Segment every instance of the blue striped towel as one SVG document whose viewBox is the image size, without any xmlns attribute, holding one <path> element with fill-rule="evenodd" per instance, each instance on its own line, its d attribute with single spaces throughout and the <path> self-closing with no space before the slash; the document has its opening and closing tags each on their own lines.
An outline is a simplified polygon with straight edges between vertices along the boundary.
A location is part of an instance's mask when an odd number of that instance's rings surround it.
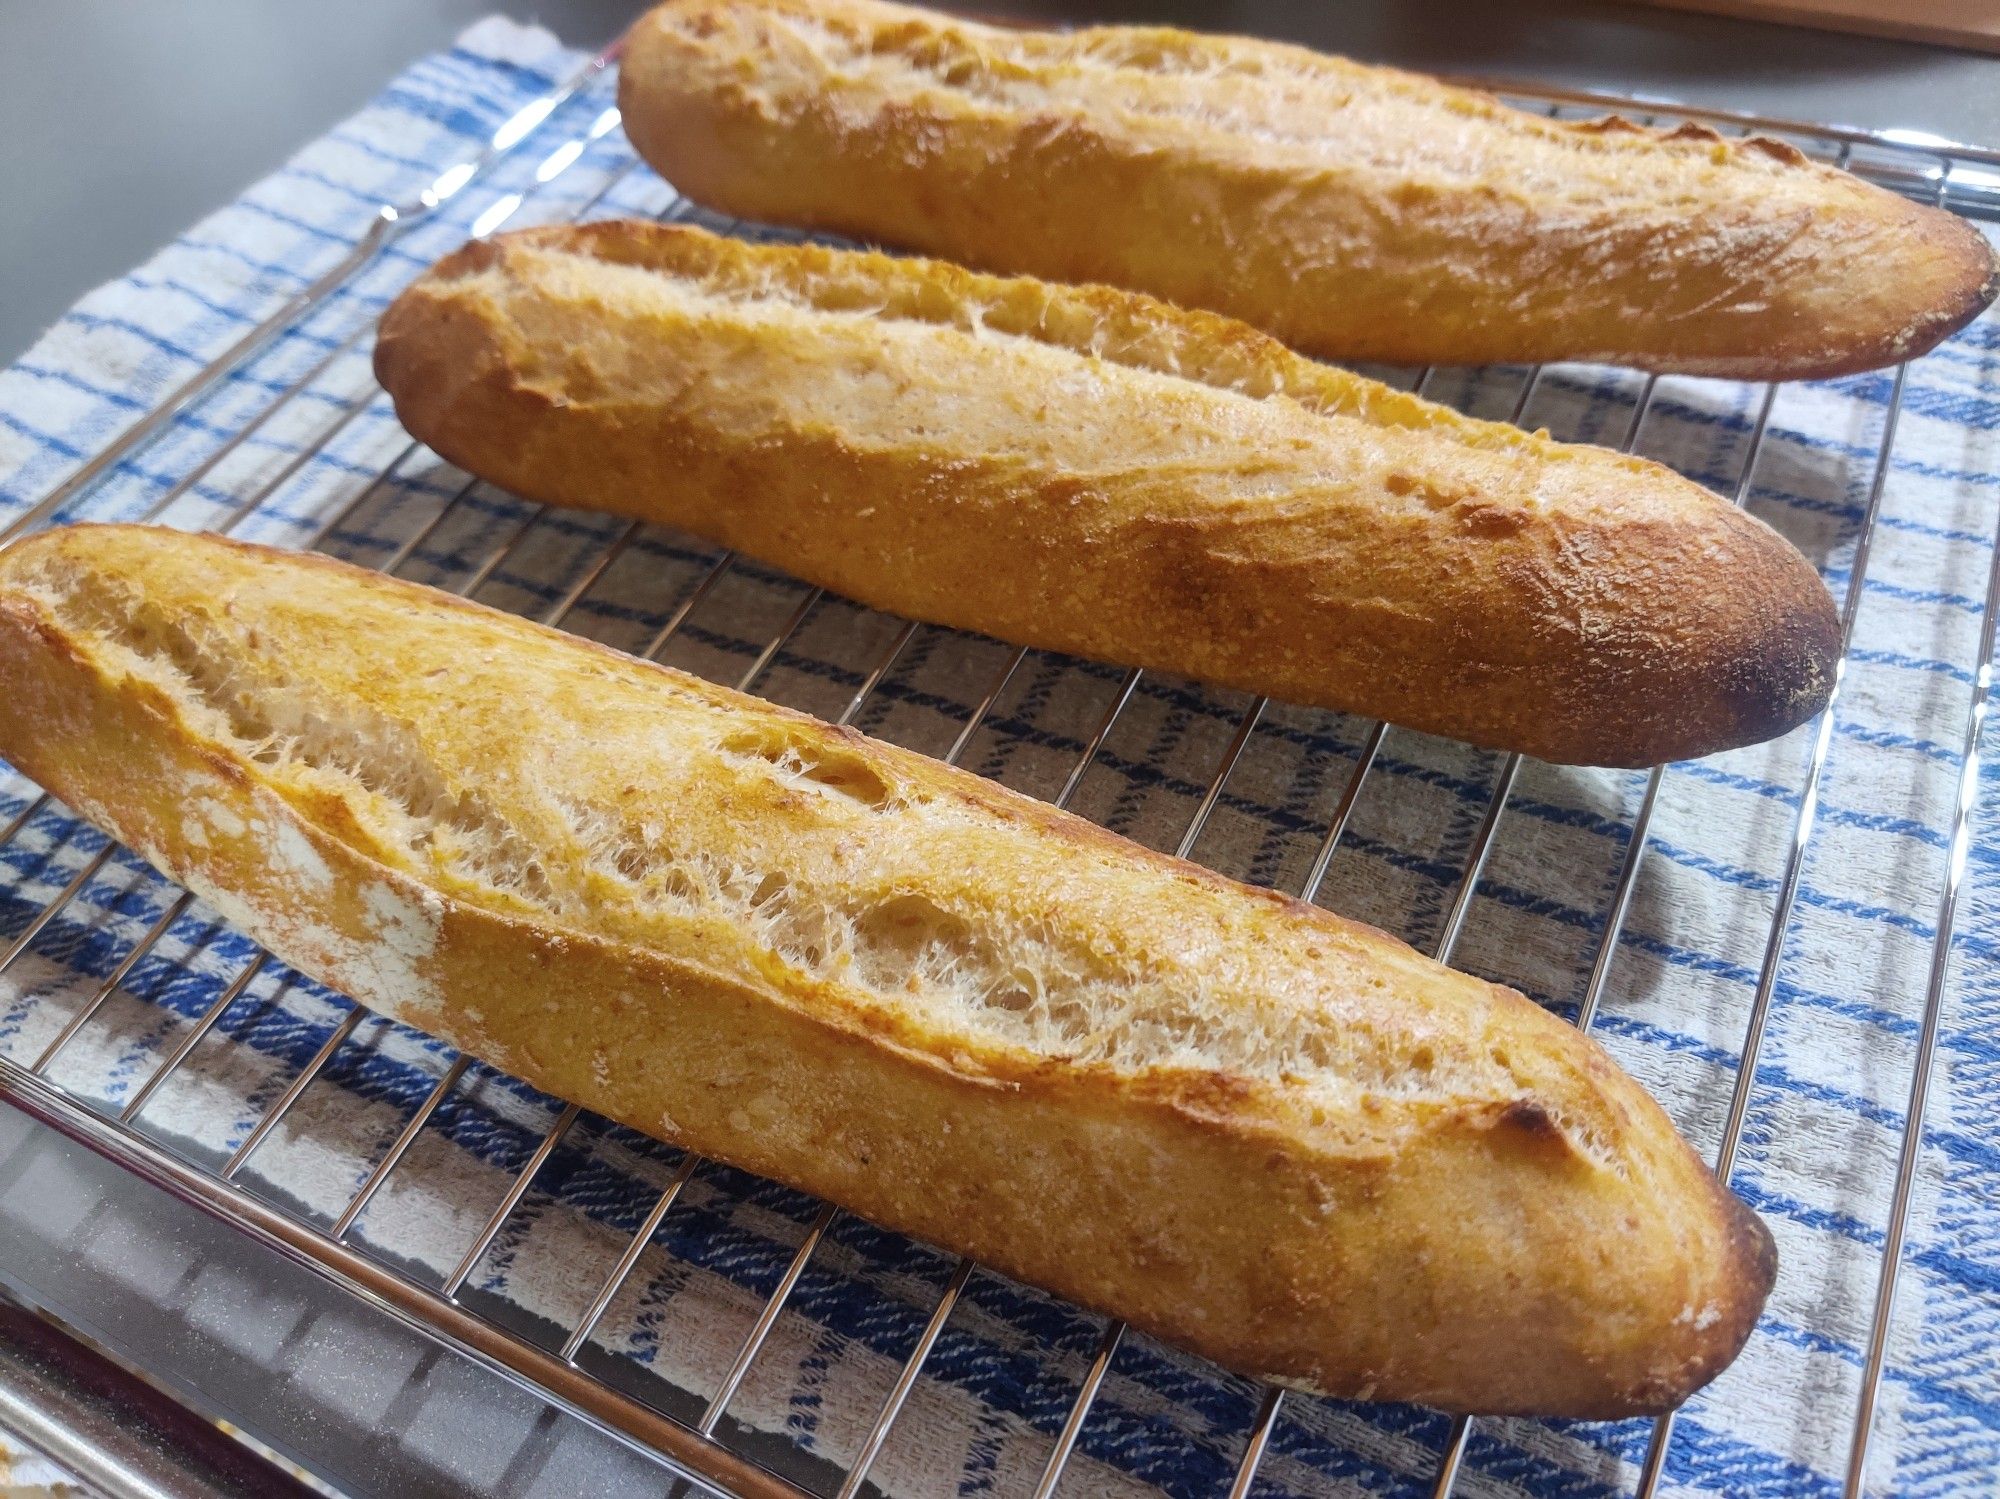
<svg viewBox="0 0 2000 1499">
<path fill-rule="evenodd" d="M 1924 990 L 2000 486 L 2000 328 L 1986 320 L 1911 368 L 1817 814 L 1736 1164 L 1735 1185 L 1775 1229 L 1783 1272 L 1744 1358 L 1682 1412 L 1665 1493 L 1831 1495 L 1844 1466 Z M 348 247 L 383 201 L 406 201 L 578 62 L 543 33 L 489 20 L 130 275 L 89 295 L 0 379 L 0 511 L 18 512 Z M 1877 1492 L 1990 1493 L 2000 1472 L 2000 909 L 2000 826 L 1974 842 L 1872 1467 Z M 1811 732 L 1670 771 L 1595 1030 L 1706 1152 L 1719 1143 L 1812 743 Z M 672 191 L 630 159 L 602 80 L 536 126 L 527 139 L 79 503 L 78 517 L 134 516 L 382 306 L 422 266 L 477 229 L 597 212 L 659 213 Z M 952 1268 L 948 1256 L 840 1218 L 730 1408 L 732 1443 L 821 1486 L 856 1451 Z M 953 1317 L 872 1473 L 895 1495 L 1020 1493 L 1032 1486 L 1096 1347 L 1101 1320 L 982 1273 Z M 1645 778 L 1528 764 L 1508 804 L 1454 960 L 1573 1014 L 1596 954 Z M 712 1392 L 816 1209 L 797 1194 L 714 1167 L 698 1174 L 595 1335 L 639 1389 L 684 1415 Z M 1446 918 L 1500 767 L 1496 755 L 1392 730 L 1330 869 L 1323 901 L 1429 947 Z M 587 1123 L 556 1153 L 472 1280 L 475 1305 L 537 1335 L 573 1321 L 678 1158 L 624 1130 Z M 1114 1362 L 1071 1469 L 1072 1493 L 1206 1495 L 1224 1491 L 1257 1408 L 1258 1389 L 1141 1337 Z M 433 1278 L 447 1270 L 556 1111 L 551 1099 L 476 1067 L 359 1223 L 359 1242 Z M 323 1222 L 338 1209 L 451 1058 L 427 1038 L 369 1019 L 254 1157 L 243 1180 Z M 1846 589 L 1892 384 L 1874 374 L 1780 389 L 1747 499 Z M 1296 890 L 1368 727 L 1337 715 L 1274 707 L 1249 741 L 1194 852 L 1228 874 Z M 346 1001 L 271 965 L 142 1115 L 147 1128 L 199 1160 L 220 1159 L 347 1011 Z M 1078 790 L 1076 810 L 1158 847 L 1176 843 L 1245 707 L 1242 698 L 1147 676 Z M 244 965 L 249 945 L 194 906 L 58 1058 L 53 1075 L 82 1096 L 117 1105 Z M 120 854 L 3 977 L 0 1052 L 31 1060 L 167 906 L 174 892 Z M 1426 1410 L 1291 1400 L 1263 1465 L 1261 1494 L 1426 1493 L 1448 1423 Z M 965 764 L 1023 789 L 1053 795 L 1119 686 L 1117 671 L 1032 655 L 969 744 Z M 1495 1421 L 1475 1425 L 1460 1492 L 1581 1496 L 1630 1490 L 1649 1426 Z M 993 642 L 923 630 L 860 716 L 871 733 L 942 753 L 1007 653 Z M 349 352 L 174 505 L 175 524 L 211 525 L 314 444 L 370 387 L 364 355 Z M 1724 381 L 1663 380 L 1637 434 L 1637 448 L 1728 494 L 1738 484 L 1763 392 Z M 238 534 L 297 545 L 398 454 L 404 438 L 378 399 L 280 484 Z M 624 647 L 644 642 L 715 554 L 689 538 L 648 531 L 589 594 L 570 627 Z M 834 599 L 819 607 L 758 685 L 769 697 L 836 714 L 897 624 Z M 748 565 L 729 574 L 671 641 L 668 662 L 732 679 L 790 613 L 800 585 Z M 619 528 L 593 516 L 541 520 L 480 595 L 520 611 L 546 610 Z M 0 919 L 18 932 L 101 845 L 96 835 L 49 811 L 0 851 Z M 356 561 L 382 563 L 464 480 L 422 454 L 396 471 L 329 543 Z M 1642 385 L 1631 373 L 1562 367 L 1539 382 L 1525 419 L 1570 439 L 1620 442 Z M 410 558 L 407 576 L 461 583 L 527 510 L 482 488 Z M 1430 393 L 1487 417 L 1512 410 L 1523 371 L 1446 372 Z M 2 811 L 19 811 L 33 793 L 15 778 Z"/>
</svg>

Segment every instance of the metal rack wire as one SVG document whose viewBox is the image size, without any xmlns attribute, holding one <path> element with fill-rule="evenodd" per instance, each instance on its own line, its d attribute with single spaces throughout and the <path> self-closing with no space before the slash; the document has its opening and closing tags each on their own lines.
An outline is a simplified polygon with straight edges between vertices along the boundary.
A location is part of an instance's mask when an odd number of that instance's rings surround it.
<svg viewBox="0 0 2000 1499">
<path fill-rule="evenodd" d="M 547 1346 L 479 1312 L 464 1294 L 475 1269 L 582 1116 L 573 1104 L 558 1112 L 456 1263 L 434 1287 L 353 1243 L 357 1222 L 467 1076 L 470 1059 L 455 1056 L 331 1222 L 320 1226 L 241 1187 L 239 1175 L 368 1018 L 351 1009 L 219 1165 L 197 1162 L 137 1127 L 143 1113 L 273 960 L 257 952 L 194 1021 L 113 1114 L 54 1081 L 50 1068 L 189 909 L 188 894 L 178 894 L 30 1063 L 0 1059 L 0 1095 L 41 1120 L 612 1433 L 736 1493 L 809 1494 L 808 1481 L 729 1440 L 724 1419 L 839 1214 L 821 1205 L 698 1414 L 675 1415 L 585 1368 L 581 1355 L 703 1161 L 685 1156 L 643 1211 L 614 1263 L 555 1346 Z M 1957 794 L 1938 869 L 1938 918 L 1845 1488 L 1861 1493 L 1887 1344 L 1971 830 L 2000 599 L 2000 545 L 1995 549 L 1957 765 Z M 351 253 L 173 393 L 163 405 L 2 531 L 1 542 L 54 519 L 85 518 L 103 478 L 379 256 L 383 247 L 532 139 L 569 103 L 598 91 L 613 48 L 500 128 L 481 157 L 448 170 L 413 204 L 384 207 Z M 1577 103 L 1780 132 L 1821 156 L 1959 210 L 1984 213 L 2000 200 L 2000 152 L 1514 85 L 1505 92 L 1551 110 Z M 1813 727 L 1719 1148 L 1718 1172 L 1729 1177 L 1744 1130 L 1832 746 L 1833 707 Z M 978 1268 L 957 1260 L 853 1459 L 825 1486 L 844 1499 L 861 1492 Z M 478 558 L 456 590 L 476 595 L 518 556 L 546 511 L 481 521 L 469 479 L 379 564 L 395 574 L 448 526 L 479 526 Z M 1597 1020 L 1648 850 L 1664 772 L 1646 777 L 1583 986 L 1578 1025 Z M 583 160 L 604 177 L 575 215 L 588 215 L 636 168 L 607 109 L 548 153 L 536 185 L 498 200 L 474 228 L 488 233 Z M 1515 754 L 1500 762 L 1432 946 L 1441 961 L 1453 958 L 1524 767 Z M 360 325 L 158 496 L 149 516 L 174 521 L 177 505 L 261 427 L 328 380 L 370 337 Z M 1894 372 L 1841 611 L 1843 662 L 1851 645 L 1903 403 L 1907 369 Z M 1113 1321 L 1100 1334 L 1033 1492 L 1042 1499 L 1063 1481 L 1127 1331 Z M 1316 900 L 1391 730 L 1380 722 L 1365 727 L 1297 893 Z M 295 458 L 236 497 L 212 528 L 228 534 L 249 523 L 300 468 L 382 398 L 371 386 L 341 393 L 333 414 Z M 1174 846 L 1192 856 L 1271 705 L 1261 698 L 1241 709 Z M 0 951 L 1 975 L 51 931 L 118 851 L 104 844 Z M 1053 801 L 1069 806 L 1134 700 L 1142 674 L 1119 676 Z M 838 721 L 855 722 L 927 627 L 903 621 L 871 658 L 853 663 L 856 682 Z M 709 559 L 641 651 L 658 657 L 740 564 L 726 551 Z M 1227 1492 L 1249 1495 L 1293 1395 L 1263 1390 Z M 305 545 L 326 546 L 422 453 L 411 441 L 332 509 Z M 618 531 L 540 617 L 562 626 L 642 535 L 637 522 Z M 754 653 L 734 685 L 755 690 L 826 599 L 812 587 Z M 1015 649 L 1003 658 L 943 757 L 959 761 L 1030 655 Z M 1732 490 L 1739 505 L 1751 492 L 1779 388 L 1762 388 Z M 1437 1454 L 1433 1494 L 1452 1493 L 1476 1423 L 1455 1421 Z M 1656 1424 L 1637 1478 L 1641 1496 L 1655 1493 L 1673 1449 L 1674 1419 Z M 1661 384 L 1655 376 L 1639 382 L 1620 446 L 1637 449 Z M 0 848 L 55 808 L 44 793 L 0 828 Z M 1524 372 L 1510 419 L 1521 422 L 1545 380 L 1541 367 Z M 696 212 L 676 198 L 666 214 Z"/>
</svg>

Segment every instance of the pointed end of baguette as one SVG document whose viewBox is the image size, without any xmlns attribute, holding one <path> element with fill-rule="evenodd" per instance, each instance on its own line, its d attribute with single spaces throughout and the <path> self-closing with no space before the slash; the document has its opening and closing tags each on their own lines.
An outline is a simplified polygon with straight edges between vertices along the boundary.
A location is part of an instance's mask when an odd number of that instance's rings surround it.
<svg viewBox="0 0 2000 1499">
<path fill-rule="evenodd" d="M 1708 1298 L 1685 1305 L 1660 1340 L 1662 1351 L 1673 1350 L 1673 1361 L 1664 1364 L 1652 1381 L 1632 1391 L 1628 1407 L 1604 1413 L 1606 1418 L 1662 1415 L 1676 1408 L 1715 1379 L 1736 1360 L 1757 1324 L 1775 1282 L 1777 1263 L 1776 1241 L 1762 1219 L 1718 1182 L 1715 1187 L 1724 1244 L 1716 1282 Z"/>
<path fill-rule="evenodd" d="M 1916 320 L 1907 336 L 1907 349 L 1900 357 L 1912 359 L 1930 350 L 1980 317 L 2000 295 L 2000 251 L 1968 220 L 1943 210 L 1925 209 L 1922 234 L 1943 265 L 1939 278 L 1941 283 L 1937 305 L 1927 317 Z"/>
<path fill-rule="evenodd" d="M 1769 587 L 1757 596 L 1740 601 L 1746 606 L 1743 637 L 1735 642 L 1721 641 L 1716 660 L 1700 672 L 1715 690 L 1727 728 L 1713 744 L 1692 753 L 1705 754 L 1775 739 L 1811 719 L 1825 707 L 1834 689 L 1840 653 L 1840 622 L 1835 602 L 1808 561 L 1772 532 Z"/>
<path fill-rule="evenodd" d="M 1904 216 L 1897 225 L 1897 265 L 1890 273 L 1870 266 L 1871 294 L 1885 304 L 1881 333 L 1871 339 L 1859 337 L 1820 367 L 1790 371 L 1790 377 L 1832 378 L 1882 368 L 1922 357 L 1981 316 L 2000 294 L 2000 255 L 1983 233 L 1968 220 L 1943 208 L 1898 202 Z"/>
</svg>

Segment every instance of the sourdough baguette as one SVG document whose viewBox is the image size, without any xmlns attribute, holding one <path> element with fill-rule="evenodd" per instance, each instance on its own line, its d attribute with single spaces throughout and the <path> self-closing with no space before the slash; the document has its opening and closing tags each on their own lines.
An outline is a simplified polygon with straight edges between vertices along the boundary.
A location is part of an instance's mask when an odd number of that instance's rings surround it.
<svg viewBox="0 0 2000 1499">
<path fill-rule="evenodd" d="M 1771 1239 L 1595 1043 L 1515 993 L 1438 966 L 1378 931 L 1154 853 L 970 774 L 446 595 L 326 560 L 146 527 L 75 527 L 41 534 L 0 553 L 0 753 L 306 973 L 546 1089 L 646 1132 L 778 1179 L 1134 1323 L 1240 1370 L 1344 1396 L 1418 1400 L 1457 1410 L 1609 1417 L 1669 1408 L 1727 1364 L 1746 1338 L 1774 1274 Z"/>
<path fill-rule="evenodd" d="M 1782 733 L 1826 701 L 1838 632 L 1832 601 L 1808 563 L 1774 532 L 1661 465 L 1473 419 L 1302 357 L 1237 322 L 1117 290 L 988 277 L 947 265 L 810 246 L 754 246 L 690 228 L 603 223 L 526 231 L 468 245 L 411 286 L 381 320 L 375 367 L 408 430 L 454 463 L 533 499 L 673 523 L 880 609 L 1003 638 L 1354 712 L 1556 761 L 1640 765 L 1710 753 Z"/>
<path fill-rule="evenodd" d="M 1727 141 L 1704 127 L 1646 131 L 1619 119 L 1565 124 L 1514 110 L 1483 94 L 1290 46 L 1155 28 L 1098 28 L 1061 33 L 1000 29 L 874 0 L 672 0 L 636 25 L 623 57 L 619 104 L 633 145 L 684 193 L 735 215 L 844 233 L 1001 271 L 1120 285 L 1235 315 L 1319 356 L 1414 365 L 1581 359 L 1759 380 L 1852 372 L 1916 355 L 1972 319 L 1995 295 L 1995 256 L 1980 234 L 1953 214 L 1914 204 L 1766 138 Z"/>
</svg>

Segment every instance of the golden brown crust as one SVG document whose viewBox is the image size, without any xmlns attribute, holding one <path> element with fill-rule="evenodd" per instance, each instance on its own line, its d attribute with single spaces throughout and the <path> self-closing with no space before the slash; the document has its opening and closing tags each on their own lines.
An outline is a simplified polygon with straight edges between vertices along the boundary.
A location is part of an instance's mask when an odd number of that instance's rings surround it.
<svg viewBox="0 0 2000 1499">
<path fill-rule="evenodd" d="M 141 527 L 77 527 L 41 534 L 0 553 L 0 753 L 301 969 L 543 1087 L 637 1128 L 784 1181 L 1093 1306 L 1245 1371 L 1344 1395 L 1419 1400 L 1448 1408 L 1608 1417 L 1667 1408 L 1714 1375 L 1740 1349 L 1772 1280 L 1770 1238 L 1597 1045 L 1516 994 L 1432 964 L 1381 933 L 1146 851 L 960 771 L 467 603 L 321 559 Z"/>
<path fill-rule="evenodd" d="M 1639 765 L 1702 755 L 1783 733 L 1825 702 L 1838 633 L 1832 602 L 1809 564 L 1774 532 L 1658 464 L 1481 422 L 1297 355 L 1240 323 L 1112 289 L 990 277 L 943 264 L 813 247 L 755 246 L 682 227 L 607 223 L 525 231 L 466 247 L 414 284 L 382 319 L 375 368 L 410 432 L 459 465 L 539 501 L 610 511 L 684 527 L 873 606 L 1026 644 L 1152 668 L 1567 762 Z"/>
<path fill-rule="evenodd" d="M 1099 28 L 1060 33 L 998 29 L 875 0 L 671 0 L 635 27 L 622 63 L 620 106 L 633 144 L 686 194 L 737 215 L 836 231 L 1001 271 L 1127 286 L 1238 316 L 1322 357 L 1419 365 L 1576 359 L 1749 380 L 1842 374 L 1918 355 L 1978 314 L 2000 285 L 1993 250 L 1971 225 L 1816 163 L 1776 140 L 1725 140 L 1701 126 L 1649 131 L 1617 119 L 1567 124 L 1521 113 L 1478 93 L 1281 44 L 1152 28 Z"/>
</svg>

